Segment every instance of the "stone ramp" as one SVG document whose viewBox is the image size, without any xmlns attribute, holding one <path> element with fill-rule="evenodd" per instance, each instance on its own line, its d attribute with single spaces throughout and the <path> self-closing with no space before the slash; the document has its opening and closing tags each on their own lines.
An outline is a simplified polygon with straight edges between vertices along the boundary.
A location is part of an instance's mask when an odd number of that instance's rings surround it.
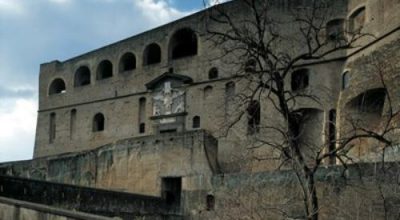
<svg viewBox="0 0 400 220">
<path fill-rule="evenodd" d="M 0 197 L 4 197 L 25 202 L 53 207 L 68 210 L 75 210 L 80 212 L 109 217 L 118 217 L 122 219 L 181 219 L 180 213 L 173 213 L 168 210 L 176 210 L 176 207 L 172 207 L 165 202 L 162 198 L 121 192 L 98 189 L 51 182 L 28 179 L 16 177 L 4 176 L 0 176 Z"/>
</svg>

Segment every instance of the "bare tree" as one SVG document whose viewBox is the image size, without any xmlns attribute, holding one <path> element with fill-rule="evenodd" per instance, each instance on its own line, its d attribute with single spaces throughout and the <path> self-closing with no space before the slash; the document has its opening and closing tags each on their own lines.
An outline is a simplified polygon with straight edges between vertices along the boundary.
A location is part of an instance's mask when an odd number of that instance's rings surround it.
<svg viewBox="0 0 400 220">
<path fill-rule="evenodd" d="M 284 12 L 277 10 L 284 1 L 264 0 L 240 0 L 229 6 L 225 5 L 218 5 L 208 10 L 207 30 L 213 45 L 221 51 L 220 57 L 214 57 L 223 60 L 236 72 L 235 76 L 244 88 L 236 97 L 236 110 L 227 124 L 227 130 L 246 117 L 250 117 L 248 124 L 250 133 L 260 133 L 252 137 L 256 140 L 251 148 L 270 148 L 281 155 L 281 165 L 293 169 L 303 192 L 304 202 L 304 219 L 318 220 L 320 208 L 315 176 L 319 168 L 327 161 L 341 164 L 345 169 L 347 164 L 353 162 L 354 158 L 351 153 L 359 142 L 372 140 L 380 149 L 384 149 L 395 144 L 391 138 L 397 129 L 394 122 L 398 119 L 398 113 L 393 109 L 391 98 L 386 89 L 384 93 L 387 103 L 378 127 L 370 128 L 362 119 L 355 117 L 346 117 L 340 137 L 330 139 L 323 143 L 316 143 L 315 137 L 305 138 L 305 131 L 304 122 L 310 119 L 309 109 L 304 108 L 303 102 L 311 106 L 324 105 L 324 96 L 303 89 L 308 79 L 301 76 L 297 78 L 293 76 L 293 72 L 308 64 L 341 57 L 348 51 L 355 50 L 374 37 L 364 32 L 362 27 L 353 27 L 351 31 L 341 26 L 330 26 L 329 23 L 335 15 L 338 1 L 320 0 L 308 1 L 304 4 L 300 4 Z M 260 102 L 266 102 L 273 107 L 277 117 L 281 119 L 282 123 L 274 124 L 261 124 L 254 114 L 259 114 Z M 381 60 L 372 60 L 370 68 L 374 67 L 382 87 L 386 88 L 385 80 L 390 72 L 387 68 L 382 66 Z M 271 158 L 268 156 L 256 158 L 260 160 L 267 160 Z M 274 133 L 274 139 L 269 135 L 262 135 Z M 335 124 L 342 118 L 329 123 Z"/>
</svg>

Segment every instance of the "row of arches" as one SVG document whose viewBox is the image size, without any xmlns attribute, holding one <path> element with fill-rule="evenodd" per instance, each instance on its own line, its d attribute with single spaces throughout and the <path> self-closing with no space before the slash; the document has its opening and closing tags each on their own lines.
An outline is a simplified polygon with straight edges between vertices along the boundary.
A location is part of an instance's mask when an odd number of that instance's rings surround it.
<svg viewBox="0 0 400 220">
<path fill-rule="evenodd" d="M 90 69 L 86 66 L 80 66 L 76 71 L 74 79 L 74 87 L 79 87 L 89 85 L 91 84 L 91 74 Z M 99 64 L 97 78 L 98 80 L 112 77 L 112 64 L 109 60 L 104 60 Z M 56 78 L 51 82 L 48 90 L 48 94 L 51 95 L 55 94 L 66 93 L 66 84 L 64 80 L 60 78 Z M 121 59 L 125 62 L 120 63 L 120 67 L 126 70 L 136 67 L 134 63 L 128 63 L 134 59 L 134 55 L 130 53 L 126 53 Z M 212 67 L 208 73 L 208 80 L 214 80 L 219 78 L 219 71 L 217 67 Z"/>
</svg>

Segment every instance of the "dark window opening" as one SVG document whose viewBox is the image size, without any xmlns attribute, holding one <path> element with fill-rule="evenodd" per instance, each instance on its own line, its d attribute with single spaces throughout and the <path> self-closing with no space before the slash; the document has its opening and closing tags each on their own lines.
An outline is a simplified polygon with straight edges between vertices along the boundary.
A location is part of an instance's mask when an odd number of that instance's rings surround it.
<svg viewBox="0 0 400 220">
<path fill-rule="evenodd" d="M 192 128 L 200 128 L 200 117 L 199 116 L 195 116 L 194 118 L 193 116 L 192 124 Z"/>
<path fill-rule="evenodd" d="M 94 116 L 93 123 L 93 130 L 94 132 L 103 131 L 105 126 L 105 119 L 103 114 L 99 113 L 98 113 Z"/>
<path fill-rule="evenodd" d="M 213 88 L 212 86 L 206 86 L 204 89 L 204 98 L 207 98 L 211 95 Z"/>
<path fill-rule="evenodd" d="M 255 59 L 249 59 L 245 64 L 245 72 L 250 73 L 254 73 L 256 71 L 256 67 L 257 63 Z"/>
<path fill-rule="evenodd" d="M 104 60 L 98 65 L 97 76 L 97 80 L 100 80 L 112 77 L 113 75 L 113 67 L 112 63 L 108 60 Z"/>
<path fill-rule="evenodd" d="M 249 105 L 247 109 L 248 119 L 248 134 L 254 134 L 259 132 L 261 115 L 260 106 L 259 102 L 255 100 L 252 100 Z"/>
<path fill-rule="evenodd" d="M 172 177 L 168 178 L 163 178 L 162 181 L 162 197 L 166 202 L 167 205 L 171 206 L 180 207 L 181 195 L 182 186 L 182 182 L 180 177 Z"/>
<path fill-rule="evenodd" d="M 59 78 L 54 80 L 53 80 L 51 84 L 50 83 L 49 91 L 49 95 L 65 93 L 66 91 L 66 86 L 64 80 L 63 80 Z"/>
<path fill-rule="evenodd" d="M 353 99 L 350 103 L 351 107 L 356 110 L 360 112 L 368 113 L 372 113 L 376 114 L 381 115 L 383 110 L 384 105 L 387 91 L 383 88 L 379 88 L 377 89 L 372 89 L 365 92 L 359 95 Z"/>
<path fill-rule="evenodd" d="M 49 143 L 53 143 L 56 137 L 56 115 L 55 113 L 51 113 L 50 115 L 49 126 Z"/>
<path fill-rule="evenodd" d="M 307 69 L 301 69 L 293 72 L 291 76 L 291 85 L 292 91 L 296 91 L 304 89 L 308 87 L 309 83 L 309 70 Z"/>
<path fill-rule="evenodd" d="M 160 130 L 160 134 L 169 133 L 176 133 L 177 131 L 177 129 L 167 129 L 165 130 Z"/>
<path fill-rule="evenodd" d="M 161 62 L 161 50 L 160 46 L 154 43 L 153 43 L 149 45 L 145 48 L 143 60 L 144 64 L 145 65 L 149 65 L 159 63 Z"/>
<path fill-rule="evenodd" d="M 350 80 L 350 76 L 348 71 L 347 70 L 344 74 L 343 72 L 342 79 L 342 90 L 346 89 L 347 88 L 348 88 Z"/>
<path fill-rule="evenodd" d="M 139 129 L 139 133 L 145 133 L 145 128 L 146 112 L 146 98 L 143 97 L 139 99 Z"/>
<path fill-rule="evenodd" d="M 217 79 L 219 74 L 218 69 L 215 67 L 214 67 L 210 69 L 208 74 L 208 78 L 211 79 Z"/>
<path fill-rule="evenodd" d="M 139 128 L 139 133 L 142 133 L 140 134 L 145 133 L 145 123 L 140 123 Z"/>
<path fill-rule="evenodd" d="M 74 86 L 77 87 L 88 85 L 91 83 L 91 76 L 90 69 L 86 66 L 82 66 L 78 68 L 75 74 Z"/>
<path fill-rule="evenodd" d="M 192 30 L 188 28 L 184 28 L 176 32 L 173 36 L 171 40 L 170 47 L 172 51 L 171 52 L 172 59 L 175 59 L 190 56 L 196 55 L 197 53 L 198 48 L 197 43 L 197 37 L 193 30 Z"/>
<path fill-rule="evenodd" d="M 215 197 L 212 195 L 207 195 L 206 200 L 207 207 L 207 211 L 211 211 L 214 210 L 215 206 Z"/>
<path fill-rule="evenodd" d="M 349 23 L 349 31 L 352 32 L 359 32 L 362 28 L 364 26 L 365 20 L 365 7 L 362 7 L 357 10 L 350 16 Z"/>
<path fill-rule="evenodd" d="M 75 133 L 76 127 L 75 129 L 76 125 L 76 117 L 77 111 L 78 110 L 75 109 L 71 110 L 70 121 L 70 138 L 72 139 Z"/>
<path fill-rule="evenodd" d="M 331 152 L 335 151 L 336 147 L 336 110 L 333 109 L 329 111 L 329 127 L 328 125 L 329 131 L 329 152 Z M 336 153 L 332 153 L 329 157 L 329 164 L 333 164 L 332 165 L 336 164 Z"/>
<path fill-rule="evenodd" d="M 340 40 L 342 40 L 344 36 L 344 19 L 336 19 L 328 22 L 326 26 L 327 40 L 335 41 Z"/>
<path fill-rule="evenodd" d="M 129 52 L 127 53 L 125 53 L 121 58 L 119 66 L 119 72 L 129 71 L 132 70 L 136 69 L 136 58 L 134 54 Z"/>
</svg>

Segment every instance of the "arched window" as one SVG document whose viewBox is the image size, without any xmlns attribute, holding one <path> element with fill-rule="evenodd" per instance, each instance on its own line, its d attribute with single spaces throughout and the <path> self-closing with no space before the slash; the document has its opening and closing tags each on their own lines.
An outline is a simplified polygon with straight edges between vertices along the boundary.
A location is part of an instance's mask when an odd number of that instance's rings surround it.
<svg viewBox="0 0 400 220">
<path fill-rule="evenodd" d="M 357 32 L 361 30 L 364 25 L 365 21 L 365 7 L 361 7 L 352 13 L 352 14 L 349 18 L 349 32 Z"/>
<path fill-rule="evenodd" d="M 88 85 L 91 83 L 91 76 L 90 69 L 86 66 L 82 66 L 78 68 L 75 73 L 74 86 L 77 87 Z"/>
<path fill-rule="evenodd" d="M 143 64 L 145 65 L 149 65 L 159 63 L 161 62 L 161 49 L 159 45 L 155 43 L 151 43 L 153 44 L 148 45 L 145 50 L 144 52 L 143 59 Z"/>
<path fill-rule="evenodd" d="M 66 86 L 64 80 L 60 78 L 56 78 L 58 79 L 53 80 L 51 84 L 50 85 L 48 94 L 50 95 L 64 93 L 66 92 Z"/>
<path fill-rule="evenodd" d="M 307 69 L 301 69 L 293 72 L 291 76 L 291 85 L 292 91 L 296 91 L 304 89 L 308 87 L 309 83 L 309 70 Z"/>
<path fill-rule="evenodd" d="M 218 69 L 215 67 L 214 67 L 210 69 L 208 74 L 208 78 L 211 79 L 217 79 L 219 74 Z"/>
<path fill-rule="evenodd" d="M 50 114 L 49 123 L 49 143 L 53 143 L 56 137 L 56 115 L 54 112 Z"/>
<path fill-rule="evenodd" d="M 342 76 L 342 90 L 346 89 L 347 87 L 348 89 L 350 78 L 350 76 L 348 71 L 347 71 L 343 73 Z"/>
<path fill-rule="evenodd" d="M 343 39 L 344 35 L 344 19 L 335 19 L 330 21 L 329 21 L 326 26 L 326 30 L 327 40 L 335 41 Z"/>
<path fill-rule="evenodd" d="M 123 72 L 132 70 L 136 69 L 136 58 L 134 54 L 129 52 L 127 52 L 121 57 L 119 65 L 119 72 Z"/>
<path fill-rule="evenodd" d="M 103 114 L 99 113 L 98 113 L 94 116 L 93 121 L 93 132 L 103 131 L 105 127 L 105 119 Z"/>
<path fill-rule="evenodd" d="M 193 30 L 192 30 L 188 28 L 184 28 L 179 30 L 175 32 L 171 39 L 170 44 L 170 55 L 172 59 L 182 58 L 183 57 L 196 55 L 197 53 L 198 46 L 197 45 L 197 37 Z"/>
<path fill-rule="evenodd" d="M 259 128 L 261 116 L 260 105 L 258 101 L 254 100 L 252 100 L 249 105 L 247 109 L 248 119 L 248 134 L 254 134 L 259 132 Z"/>
<path fill-rule="evenodd" d="M 194 116 L 192 122 L 192 128 L 200 128 L 200 117 L 198 116 Z"/>
<path fill-rule="evenodd" d="M 97 80 L 100 80 L 112 77 L 113 75 L 113 67 L 112 63 L 108 60 L 102 60 L 98 66 L 97 73 Z"/>
<path fill-rule="evenodd" d="M 206 99 L 207 98 L 212 94 L 213 88 L 212 86 L 206 86 L 204 89 L 204 98 Z"/>
</svg>

